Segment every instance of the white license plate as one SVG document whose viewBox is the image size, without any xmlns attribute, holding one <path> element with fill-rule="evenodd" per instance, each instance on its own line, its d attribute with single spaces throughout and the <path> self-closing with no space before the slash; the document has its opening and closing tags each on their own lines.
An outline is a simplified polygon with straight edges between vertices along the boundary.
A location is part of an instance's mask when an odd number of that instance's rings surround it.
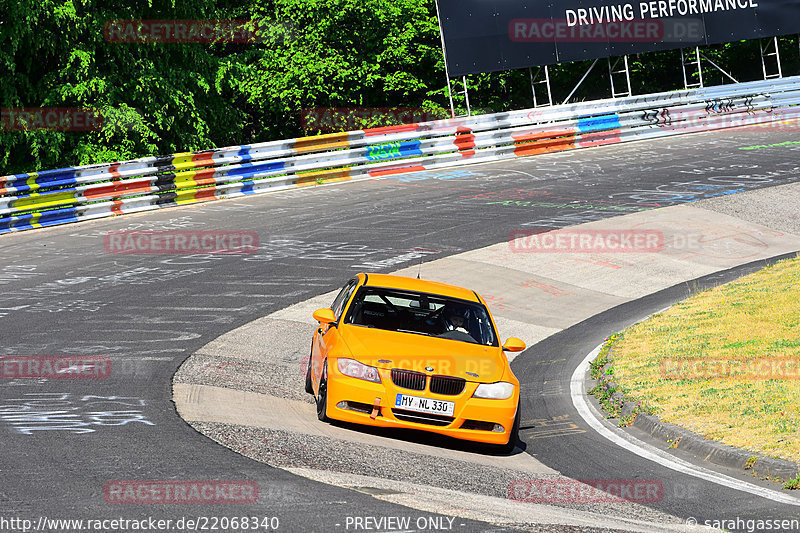
<svg viewBox="0 0 800 533">
<path fill-rule="evenodd" d="M 429 398 L 425 398 L 401 394 L 397 394 L 395 403 L 395 407 L 398 408 L 417 412 L 447 416 L 451 416 L 454 414 L 455 402 L 437 400 Z"/>
</svg>

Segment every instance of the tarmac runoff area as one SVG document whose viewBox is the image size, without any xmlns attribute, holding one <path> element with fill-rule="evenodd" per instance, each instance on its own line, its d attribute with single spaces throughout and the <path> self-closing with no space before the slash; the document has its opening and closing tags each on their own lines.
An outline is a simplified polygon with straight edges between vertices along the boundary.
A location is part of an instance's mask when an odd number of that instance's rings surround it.
<svg viewBox="0 0 800 533">
<path fill-rule="evenodd" d="M 517 479 L 565 479 L 527 453 L 497 456 L 474 453 L 466 447 L 431 445 L 424 439 L 388 438 L 369 430 L 361 431 L 317 421 L 312 397 L 304 392 L 303 383 L 311 337 L 316 325 L 310 314 L 316 309 L 329 306 L 336 292 L 331 292 L 263 317 L 215 339 L 186 360 L 173 378 L 173 397 L 179 414 L 198 431 L 246 456 L 316 480 L 372 493 L 376 497 L 422 510 L 502 524 L 553 524 L 598 530 L 651 531 L 696 531 L 681 519 L 635 503 L 606 503 L 547 505 L 508 500 L 509 483 Z M 517 336 L 530 346 L 559 331 L 617 305 L 714 272 L 800 250 L 800 184 L 790 184 L 588 223 L 566 229 L 570 232 L 602 234 L 604 230 L 657 230 L 663 233 L 663 248 L 656 253 L 573 253 L 567 252 L 525 253 L 506 242 L 422 264 L 421 277 L 476 289 L 488 302 L 502 338 Z M 402 275 L 417 276 L 417 265 L 395 272 Z"/>
</svg>

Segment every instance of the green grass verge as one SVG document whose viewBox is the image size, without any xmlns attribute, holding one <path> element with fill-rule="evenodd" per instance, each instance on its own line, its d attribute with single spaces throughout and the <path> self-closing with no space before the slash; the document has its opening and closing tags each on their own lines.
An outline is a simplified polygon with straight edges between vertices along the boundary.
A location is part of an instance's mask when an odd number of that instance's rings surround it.
<svg viewBox="0 0 800 533">
<path fill-rule="evenodd" d="M 608 340 L 593 366 L 593 374 L 613 373 L 613 381 L 628 400 L 639 402 L 663 420 L 683 427 L 709 438 L 774 457 L 800 462 L 800 258 L 783 261 L 731 283 L 698 294 Z M 613 410 L 615 402 L 606 400 Z"/>
</svg>

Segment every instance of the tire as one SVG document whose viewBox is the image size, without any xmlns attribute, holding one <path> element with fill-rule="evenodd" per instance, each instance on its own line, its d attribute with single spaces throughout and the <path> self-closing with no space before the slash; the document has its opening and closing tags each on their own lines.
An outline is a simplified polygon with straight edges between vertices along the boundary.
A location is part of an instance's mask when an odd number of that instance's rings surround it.
<svg viewBox="0 0 800 533">
<path fill-rule="evenodd" d="M 316 400 L 317 416 L 320 421 L 327 422 L 330 420 L 327 415 L 327 360 L 323 366 L 322 373 L 319 385 L 319 390 Z"/>
<path fill-rule="evenodd" d="M 305 392 L 309 394 L 314 394 L 311 375 L 311 356 L 309 356 L 309 359 L 306 373 L 305 382 Z"/>
<path fill-rule="evenodd" d="M 499 452 L 506 454 L 511 454 L 514 450 L 519 439 L 519 431 L 521 416 L 521 401 L 518 405 L 515 419 L 509 436 L 509 440 L 507 444 L 499 446 Z"/>
</svg>

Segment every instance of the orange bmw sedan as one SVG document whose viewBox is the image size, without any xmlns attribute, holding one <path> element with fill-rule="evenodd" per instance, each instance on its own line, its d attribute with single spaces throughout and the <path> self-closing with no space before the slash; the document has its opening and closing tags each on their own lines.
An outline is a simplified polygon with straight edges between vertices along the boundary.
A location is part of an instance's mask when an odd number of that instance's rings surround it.
<svg viewBox="0 0 800 533">
<path fill-rule="evenodd" d="M 522 340 L 511 337 L 501 346 L 491 315 L 483 299 L 474 291 L 447 284 L 391 275 L 361 273 L 343 287 L 330 308 L 316 310 L 313 315 L 320 325 L 314 335 L 306 378 L 306 391 L 315 397 L 318 416 L 321 421 L 334 420 L 374 426 L 423 430 L 466 440 L 496 445 L 510 453 L 516 444 L 519 425 L 519 382 L 512 372 L 504 351 L 517 352 L 526 349 Z"/>
</svg>

